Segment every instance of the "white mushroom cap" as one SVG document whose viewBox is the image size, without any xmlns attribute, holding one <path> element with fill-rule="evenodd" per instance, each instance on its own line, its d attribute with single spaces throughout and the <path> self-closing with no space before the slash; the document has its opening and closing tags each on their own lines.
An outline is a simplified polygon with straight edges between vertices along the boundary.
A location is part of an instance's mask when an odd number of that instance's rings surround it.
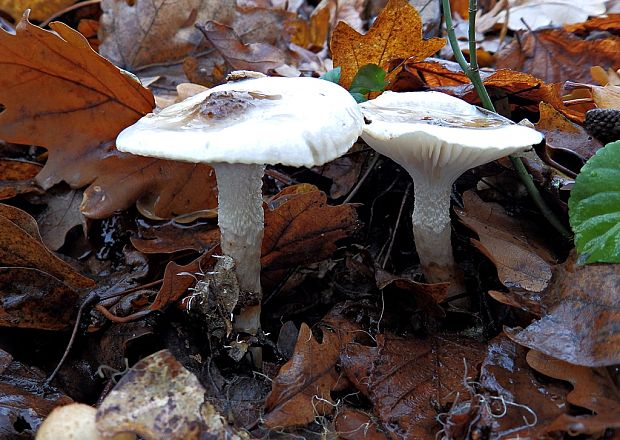
<svg viewBox="0 0 620 440">
<path fill-rule="evenodd" d="M 232 82 L 215 87 L 164 109 L 157 114 L 150 114 L 122 132 L 117 139 L 117 149 L 139 155 L 182 161 L 214 163 L 219 162 L 251 164 L 281 164 L 295 166 L 316 166 L 334 159 L 346 152 L 359 136 L 363 126 L 363 117 L 355 101 L 345 89 L 328 81 L 314 78 L 286 78 L 265 77 Z"/>
<path fill-rule="evenodd" d="M 414 182 L 414 207 L 412 223 L 416 248 L 425 277 L 431 282 L 451 282 L 449 295 L 453 296 L 463 291 L 462 278 L 452 256 L 449 207 L 452 183 L 466 170 L 527 148 L 542 141 L 542 135 L 533 129 L 515 124 L 511 121 L 493 113 L 482 110 L 461 100 L 439 92 L 415 92 L 401 93 L 385 92 L 376 99 L 360 104 L 366 121 L 362 137 L 368 145 L 397 162 L 409 172 Z"/>
<path fill-rule="evenodd" d="M 88 405 L 77 403 L 67 405 L 55 408 L 49 415 L 41 425 L 36 435 L 36 440 L 102 440 L 105 438 L 100 435 L 96 428 L 96 409 Z M 136 436 L 131 433 L 123 433 L 110 437 L 104 437 L 110 440 L 135 440 Z"/>
<path fill-rule="evenodd" d="M 540 133 L 530 128 L 518 125 L 507 119 L 469 104 L 462 100 L 443 93 L 430 91 L 401 93 L 385 92 L 379 98 L 359 104 L 367 121 L 362 137 L 372 148 L 396 161 L 413 175 L 424 174 L 433 180 L 440 179 L 450 184 L 466 170 L 528 148 L 532 145 L 540 143 L 543 137 Z"/>
</svg>

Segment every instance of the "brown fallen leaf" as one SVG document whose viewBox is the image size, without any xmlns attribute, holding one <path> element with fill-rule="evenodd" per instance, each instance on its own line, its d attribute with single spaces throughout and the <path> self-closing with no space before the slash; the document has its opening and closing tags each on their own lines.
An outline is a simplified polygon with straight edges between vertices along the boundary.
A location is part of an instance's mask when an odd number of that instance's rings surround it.
<svg viewBox="0 0 620 440">
<path fill-rule="evenodd" d="M 134 69 L 144 66 L 174 60 L 181 60 L 192 51 L 201 48 L 202 34 L 194 27 L 195 23 L 214 20 L 224 24 L 231 24 L 235 14 L 234 2 L 217 0 L 206 2 L 199 0 L 138 0 L 131 2 L 123 0 L 102 0 L 101 5 L 102 10 L 100 34 L 101 41 L 100 53 L 117 65 L 129 69 Z"/>
<path fill-rule="evenodd" d="M 469 396 L 468 381 L 477 376 L 477 367 L 485 355 L 484 345 L 473 340 L 453 335 L 431 335 L 426 338 L 411 338 L 407 339 L 387 334 L 381 334 L 376 337 L 377 347 L 369 347 L 354 343 L 350 343 L 341 357 L 342 367 L 349 380 L 363 393 L 369 397 L 374 407 L 374 412 L 392 438 L 421 439 L 434 439 L 441 427 L 436 418 L 439 412 L 447 412 L 454 402 L 460 402 L 463 396 Z"/>
<path fill-rule="evenodd" d="M 113 141 L 120 131 L 150 111 L 154 104 L 152 94 L 132 78 L 95 53 L 81 34 L 61 23 L 50 24 L 56 33 L 43 30 L 31 24 L 25 18 L 18 24 L 16 36 L 0 30 L 0 61 L 3 65 L 3 73 L 0 77 L 0 103 L 7 108 L 0 115 L 0 138 L 15 143 L 44 146 L 50 150 L 48 162 L 35 180 L 46 190 L 62 180 L 75 188 L 90 184 L 85 193 L 81 211 L 88 217 L 101 218 L 128 207 L 141 197 L 156 197 L 155 213 L 162 218 L 216 206 L 215 177 L 208 166 L 173 162 L 135 156 L 118 152 L 113 146 Z M 32 82 L 38 84 L 36 90 L 31 87 Z"/>
<path fill-rule="evenodd" d="M 534 126 L 545 135 L 545 145 L 543 151 L 543 160 L 565 173 L 574 177 L 579 173 L 581 166 L 603 146 L 601 142 L 597 140 L 587 133 L 583 127 L 572 122 L 567 119 L 550 105 L 541 101 L 540 106 L 540 119 Z"/>
<path fill-rule="evenodd" d="M 56 251 L 64 245 L 66 235 L 73 227 L 84 224 L 84 219 L 80 212 L 80 205 L 82 201 L 82 192 L 78 190 L 72 190 L 65 186 L 63 187 L 55 187 L 46 192 L 42 199 L 45 204 L 45 208 L 37 215 L 37 221 L 43 241 L 49 249 Z"/>
<path fill-rule="evenodd" d="M 0 10 L 8 14 L 16 21 L 20 19 L 26 9 L 31 9 L 30 17 L 34 20 L 41 21 L 46 19 L 62 9 L 75 3 L 78 0 L 0 0 Z"/>
<path fill-rule="evenodd" d="M 573 252 L 565 263 L 554 267 L 553 281 L 543 296 L 543 317 L 523 329 L 517 328 L 505 330 L 508 336 L 518 343 L 573 364 L 594 367 L 601 367 L 620 363 L 620 312 L 617 307 L 620 285 L 619 264 L 594 264 L 579 266 L 575 263 L 575 253 Z"/>
<path fill-rule="evenodd" d="M 42 167 L 39 163 L 15 159 L 0 159 L 0 200 L 9 199 L 17 195 L 40 191 L 34 181 L 35 176 L 40 172 Z"/>
<path fill-rule="evenodd" d="M 231 27 L 225 25 L 214 21 L 207 21 L 204 26 L 199 26 L 205 37 L 222 56 L 233 70 L 249 70 L 265 73 L 285 63 L 285 54 L 278 48 L 269 44 L 263 43 L 255 43 L 245 44 Z"/>
<path fill-rule="evenodd" d="M 342 411 L 339 411 L 334 420 L 334 426 L 339 439 L 348 440 L 356 440 L 360 439 L 369 440 L 387 440 L 386 436 L 378 426 L 370 415 L 361 411 L 347 408 Z"/>
<path fill-rule="evenodd" d="M 448 293 L 449 283 L 442 283 L 430 284 L 418 282 L 408 277 L 394 275 L 380 268 L 375 268 L 375 277 L 378 288 L 382 290 L 392 285 L 408 294 L 415 296 L 416 304 L 423 310 L 431 315 L 439 317 L 445 315 L 444 310 L 438 305 L 448 297 Z"/>
<path fill-rule="evenodd" d="M 365 35 L 360 34 L 350 26 L 343 22 L 338 23 L 332 34 L 330 45 L 334 66 L 341 67 L 340 85 L 348 89 L 355 75 L 360 68 L 367 64 L 374 63 L 387 71 L 391 61 L 398 59 L 404 60 L 410 58 L 420 61 L 441 49 L 445 44 L 445 40 L 440 38 L 434 38 L 427 40 L 422 40 L 422 23 L 419 13 L 405 0 L 390 0 Z"/>
<path fill-rule="evenodd" d="M 97 429 L 109 436 L 123 432 L 132 432 L 138 434 L 148 440 L 162 439 L 179 440 L 197 440 L 203 438 L 224 438 L 234 440 L 250 439 L 249 434 L 230 427 L 226 421 L 205 398 L 205 390 L 196 376 L 180 364 L 168 350 L 161 350 L 139 361 L 121 379 L 100 405 L 97 411 Z"/>
<path fill-rule="evenodd" d="M 487 349 L 487 356 L 481 365 L 480 382 L 483 405 L 480 410 L 480 419 L 475 425 L 483 432 L 490 431 L 495 438 L 541 438 L 547 431 L 546 426 L 567 411 L 566 395 L 569 390 L 561 383 L 541 381 L 528 366 L 526 359 L 527 349 L 518 345 L 505 336 L 501 334 L 490 342 Z"/>
<path fill-rule="evenodd" d="M 464 209 L 455 209 L 460 221 L 473 230 L 478 234 L 479 240 L 471 240 L 474 245 L 495 264 L 500 281 L 508 288 L 537 293 L 543 292 L 548 286 L 552 276 L 552 269 L 551 264 L 554 260 L 553 256 L 540 240 L 535 239 L 530 231 L 535 229 L 523 220 L 508 216 L 500 205 L 484 202 L 472 191 L 467 191 L 463 196 Z"/>
<path fill-rule="evenodd" d="M 335 407 L 331 397 L 331 391 L 341 389 L 347 382 L 336 367 L 343 347 L 354 340 L 360 329 L 358 325 L 347 320 L 343 315 L 348 303 L 342 303 L 334 307 L 323 319 L 317 327 L 321 332 L 321 342 L 317 340 L 312 331 L 304 322 L 301 325 L 292 357 L 281 369 L 272 383 L 272 390 L 265 402 L 264 424 L 269 428 L 305 425 L 313 421 L 316 416 L 331 414 Z"/>
<path fill-rule="evenodd" d="M 301 426 L 312 422 L 316 416 L 330 414 L 335 407 L 331 397 L 331 391 L 340 379 L 340 375 L 336 370 L 335 366 L 340 354 L 340 342 L 336 333 L 323 329 L 321 342 L 317 341 L 309 327 L 302 322 L 292 358 L 286 364 L 282 366 L 272 385 L 272 390 L 265 402 L 264 424 L 269 428 L 293 426 Z"/>
<path fill-rule="evenodd" d="M 74 401 L 61 392 L 49 386 L 43 386 L 45 376 L 41 371 L 31 368 L 13 359 L 9 353 L 0 348 L 0 396 L 0 432 L 5 439 L 33 438 L 40 425 L 54 407 L 69 404 Z"/>
<path fill-rule="evenodd" d="M 596 65 L 606 68 L 611 67 L 615 69 L 620 68 L 620 37 L 612 36 L 602 39 L 583 40 L 561 29 L 542 29 L 533 31 L 520 32 L 518 37 L 498 53 L 496 67 L 502 69 L 508 69 L 529 73 L 549 83 L 560 83 L 568 80 L 578 82 L 588 83 L 592 81 L 589 68 Z"/>
<path fill-rule="evenodd" d="M 591 368 L 572 364 L 549 356 L 536 350 L 530 350 L 527 354 L 527 363 L 533 368 L 544 375 L 569 382 L 574 389 L 567 395 L 567 399 L 571 404 L 588 409 L 599 415 L 608 413 L 615 415 L 620 425 L 620 389 L 614 379 L 606 368 Z"/>
<path fill-rule="evenodd" d="M 570 33 L 581 34 L 585 34 L 594 31 L 607 31 L 611 32 L 616 31 L 620 31 L 620 14 L 608 14 L 604 16 L 591 18 L 584 22 L 571 24 L 563 26 L 564 30 Z"/>
<path fill-rule="evenodd" d="M 86 288 L 95 284 L 92 280 L 80 274 L 67 263 L 54 255 L 44 246 L 35 220 L 27 213 L 17 208 L 0 204 L 0 261 L 3 267 L 15 267 L 36 269 L 52 276 L 74 288 Z"/>
<path fill-rule="evenodd" d="M 356 211 L 353 205 L 347 204 L 333 206 L 327 205 L 327 196 L 315 187 L 302 184 L 287 188 L 272 198 L 265 213 L 265 231 L 263 241 L 261 261 L 264 272 L 276 271 L 323 260 L 332 254 L 336 249 L 336 242 L 352 233 L 358 227 Z"/>
<path fill-rule="evenodd" d="M 43 271 L 33 268 L 12 267 L 10 268 L 0 268 L 0 327 L 32 328 L 44 330 L 68 330 L 73 322 L 79 297 L 76 291 L 54 277 Z"/>
<path fill-rule="evenodd" d="M 167 253 L 172 253 L 187 250 L 193 250 L 200 252 L 210 249 L 219 244 L 220 236 L 219 229 L 211 225 L 198 224 L 183 228 L 181 228 L 170 223 L 160 225 L 154 225 L 147 228 L 140 228 L 139 236 L 135 237 L 131 237 L 131 242 L 134 247 L 141 252 L 148 254 Z"/>
</svg>

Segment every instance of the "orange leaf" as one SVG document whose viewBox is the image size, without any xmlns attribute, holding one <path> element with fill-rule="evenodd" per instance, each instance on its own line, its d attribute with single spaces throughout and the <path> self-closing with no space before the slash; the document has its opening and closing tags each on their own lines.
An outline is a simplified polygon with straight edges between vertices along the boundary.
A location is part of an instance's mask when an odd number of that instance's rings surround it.
<svg viewBox="0 0 620 440">
<path fill-rule="evenodd" d="M 4 11 L 14 18 L 17 22 L 27 8 L 32 10 L 30 15 L 33 20 L 45 20 L 53 14 L 62 10 L 62 9 L 75 3 L 78 0 L 0 0 L 0 10 Z"/>
<path fill-rule="evenodd" d="M 390 0 L 381 12 L 368 32 L 364 36 L 342 21 L 338 23 L 332 35 L 330 46 L 332 53 L 334 65 L 342 68 L 340 84 L 348 90 L 356 73 L 362 66 L 373 63 L 388 71 L 390 62 L 396 59 L 406 59 L 412 57 L 416 60 L 421 60 L 435 53 L 445 45 L 445 40 L 440 38 L 433 38 L 425 41 L 422 37 L 422 23 L 419 13 L 405 0 Z"/>
<path fill-rule="evenodd" d="M 57 33 L 46 31 L 29 23 L 26 16 L 16 27 L 16 36 L 0 30 L 0 62 L 3 66 L 0 82 L 0 104 L 5 108 L 0 114 L 0 139 L 14 143 L 39 145 L 50 149 L 48 162 L 35 179 L 45 190 L 63 180 L 75 188 L 93 183 L 86 191 L 82 211 L 88 217 L 106 217 L 116 210 L 126 208 L 139 198 L 145 196 L 156 199 L 155 214 L 165 217 L 215 206 L 215 180 L 210 168 L 204 165 L 185 164 L 135 156 L 118 152 L 113 146 L 113 141 L 120 131 L 150 111 L 154 104 L 153 95 L 130 75 L 123 72 L 93 51 L 83 36 L 62 23 L 53 23 L 49 26 Z"/>
</svg>

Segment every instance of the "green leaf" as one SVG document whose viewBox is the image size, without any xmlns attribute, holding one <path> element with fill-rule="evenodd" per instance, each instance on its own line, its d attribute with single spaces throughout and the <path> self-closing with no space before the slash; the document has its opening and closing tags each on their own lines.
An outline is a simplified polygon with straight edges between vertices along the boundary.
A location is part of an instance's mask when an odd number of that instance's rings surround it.
<svg viewBox="0 0 620 440">
<path fill-rule="evenodd" d="M 350 92 L 350 93 L 357 103 L 361 103 L 366 101 L 368 100 L 364 94 L 356 92 Z"/>
<path fill-rule="evenodd" d="M 322 79 L 338 84 L 340 80 L 341 74 L 341 67 L 337 67 L 333 69 L 320 76 L 320 79 Z"/>
<path fill-rule="evenodd" d="M 609 263 L 620 263 L 620 140 L 606 145 L 596 153 L 583 167 L 574 184 L 569 201 L 569 220 L 575 236 L 575 243 L 579 256 L 578 263 L 604 262 Z"/>
<path fill-rule="evenodd" d="M 358 94 L 365 95 L 371 92 L 383 92 L 387 84 L 385 79 L 386 73 L 382 68 L 375 64 L 368 64 L 361 67 L 358 71 L 353 80 L 349 90 L 351 94 Z"/>
</svg>

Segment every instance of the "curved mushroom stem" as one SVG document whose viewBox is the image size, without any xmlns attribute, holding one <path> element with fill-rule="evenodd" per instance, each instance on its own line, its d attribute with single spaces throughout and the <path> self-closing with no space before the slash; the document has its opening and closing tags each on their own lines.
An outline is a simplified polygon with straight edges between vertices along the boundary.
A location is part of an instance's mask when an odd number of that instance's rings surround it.
<svg viewBox="0 0 620 440">
<path fill-rule="evenodd" d="M 234 259 L 236 266 L 235 270 L 242 296 L 255 298 L 256 305 L 244 308 L 235 320 L 235 328 L 239 331 L 255 334 L 260 327 L 260 306 L 262 294 L 260 279 L 261 266 L 260 260 L 264 226 L 264 218 L 262 192 L 262 179 L 264 172 L 265 165 L 217 163 L 213 164 L 216 174 L 218 189 L 218 223 L 221 235 L 221 246 L 223 254 L 230 256 Z"/>
<path fill-rule="evenodd" d="M 451 242 L 450 203 L 451 185 L 446 185 L 441 182 L 428 183 L 414 178 L 414 208 L 412 218 L 414 236 L 416 248 L 424 274 L 428 282 L 433 283 L 451 282 L 447 297 L 452 297 L 465 291 L 462 273 L 454 261 Z"/>
</svg>

